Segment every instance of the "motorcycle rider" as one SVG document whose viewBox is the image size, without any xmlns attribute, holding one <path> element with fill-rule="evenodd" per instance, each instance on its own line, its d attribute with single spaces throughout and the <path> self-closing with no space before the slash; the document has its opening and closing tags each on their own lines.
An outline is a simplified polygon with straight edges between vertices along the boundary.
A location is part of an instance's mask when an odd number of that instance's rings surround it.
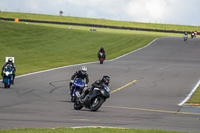
<svg viewBox="0 0 200 133">
<path fill-rule="evenodd" d="M 12 69 L 13 75 L 13 80 L 12 85 L 14 85 L 15 74 L 16 70 L 15 65 L 13 62 L 13 58 L 9 58 L 8 61 L 9 62 L 6 62 L 2 68 L 2 71 L 1 76 L 3 76 L 3 69 L 4 70 L 6 66 L 10 65 Z M 3 84 L 4 79 L 2 82 Z M 3 78 L 4 78 L 5 77 L 3 77 Z"/>
<path fill-rule="evenodd" d="M 82 78 L 83 80 L 86 79 L 85 86 L 86 87 L 88 87 L 89 80 L 87 72 L 87 67 L 85 66 L 81 66 L 80 70 L 76 71 L 72 76 L 71 78 L 71 82 L 69 83 L 70 93 L 69 91 L 70 95 L 73 91 L 72 88 L 72 84 L 73 84 L 75 79 L 78 78 Z"/>
<path fill-rule="evenodd" d="M 188 35 L 186 31 L 184 34 L 184 38 L 188 38 Z"/>
<path fill-rule="evenodd" d="M 196 29 L 194 33 L 195 37 L 197 36 L 197 32 Z"/>
<path fill-rule="evenodd" d="M 101 47 L 97 55 L 98 55 L 98 58 L 100 58 L 100 53 L 103 53 L 103 58 L 105 61 L 106 55 L 106 53 L 103 47 Z"/>
<path fill-rule="evenodd" d="M 82 93 L 79 98 L 83 101 L 85 101 L 86 98 L 85 97 L 86 95 L 92 91 L 93 91 L 94 88 L 99 88 L 104 84 L 108 86 L 109 86 L 110 81 L 110 77 L 106 75 L 105 75 L 101 78 L 103 79 L 97 80 L 91 85 L 93 87 L 89 88 L 84 88 L 83 92 Z"/>
<path fill-rule="evenodd" d="M 186 31 L 184 34 L 184 36 L 186 36 L 187 38 L 188 35 Z"/>
</svg>

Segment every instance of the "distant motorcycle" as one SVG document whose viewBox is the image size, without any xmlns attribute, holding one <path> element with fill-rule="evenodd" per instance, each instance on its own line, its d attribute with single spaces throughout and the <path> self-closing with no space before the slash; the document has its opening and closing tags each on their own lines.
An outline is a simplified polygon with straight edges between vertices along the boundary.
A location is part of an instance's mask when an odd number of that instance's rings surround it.
<svg viewBox="0 0 200 133">
<path fill-rule="evenodd" d="M 79 92 L 81 95 L 82 93 L 82 92 L 85 86 L 84 80 L 80 78 L 76 78 L 73 84 L 72 85 L 71 97 L 71 101 L 74 102 L 75 102 L 75 101 L 77 98 L 76 94 L 75 96 L 76 92 Z"/>
<path fill-rule="evenodd" d="M 184 41 L 187 41 L 188 37 L 187 35 L 184 35 L 183 39 L 184 37 Z"/>
<path fill-rule="evenodd" d="M 194 32 L 191 33 L 191 37 L 193 40 L 194 35 L 195 36 Z"/>
<path fill-rule="evenodd" d="M 104 58 L 105 57 L 104 53 L 100 52 L 99 54 L 99 58 L 100 64 L 103 64 Z"/>
<path fill-rule="evenodd" d="M 102 105 L 106 100 L 106 99 L 110 97 L 110 90 L 108 86 L 107 85 L 103 85 L 99 88 L 94 88 L 92 92 L 91 92 L 85 96 L 84 101 L 82 101 L 82 100 L 78 98 L 75 102 L 74 104 L 74 108 L 75 110 L 79 110 L 83 108 L 84 107 L 90 109 L 90 111 L 97 111 Z M 79 92 L 76 92 L 77 97 L 81 97 L 80 96 Z"/>
<path fill-rule="evenodd" d="M 13 73 L 12 68 L 9 64 L 8 67 L 7 65 L 3 71 L 3 79 L 4 87 L 6 88 L 10 88 L 11 85 L 13 81 Z"/>
</svg>

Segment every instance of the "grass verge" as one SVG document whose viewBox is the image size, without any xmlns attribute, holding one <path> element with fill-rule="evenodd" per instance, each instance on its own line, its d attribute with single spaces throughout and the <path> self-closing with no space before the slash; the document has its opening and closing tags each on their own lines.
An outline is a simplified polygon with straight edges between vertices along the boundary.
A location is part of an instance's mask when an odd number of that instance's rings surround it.
<svg viewBox="0 0 200 133">
<path fill-rule="evenodd" d="M 191 98 L 188 100 L 186 104 L 195 104 L 193 105 L 197 104 L 200 105 L 200 86 L 199 86 Z"/>
<path fill-rule="evenodd" d="M 76 129 L 72 128 L 63 128 L 47 129 L 5 129 L 7 130 L 0 129 L 0 133 L 95 133 L 93 132 L 98 133 L 185 133 L 183 132 L 172 131 L 158 130 L 153 130 L 147 129 L 149 130 L 137 129 L 127 129 L 111 128 L 103 128 L 100 127 L 96 128 L 74 128 Z"/>
</svg>

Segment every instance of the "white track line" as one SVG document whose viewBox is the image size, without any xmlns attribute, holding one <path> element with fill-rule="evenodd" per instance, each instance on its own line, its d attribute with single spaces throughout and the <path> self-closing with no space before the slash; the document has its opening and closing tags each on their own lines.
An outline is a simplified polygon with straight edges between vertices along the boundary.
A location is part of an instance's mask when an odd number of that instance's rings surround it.
<svg viewBox="0 0 200 133">
<path fill-rule="evenodd" d="M 31 75 L 37 74 L 50 71 L 61 69 L 66 68 L 72 67 L 76 66 L 90 64 L 99 62 L 97 61 L 95 62 L 91 62 L 78 64 L 66 66 L 55 68 L 50 69 L 42 71 L 35 72 L 22 75 L 16 76 L 16 78 L 18 78 Z"/>
<path fill-rule="evenodd" d="M 200 80 L 199 80 L 195 87 L 193 89 L 189 94 L 182 102 L 177 105 L 181 106 L 184 105 L 191 97 L 194 93 L 198 87 L 200 83 Z"/>
<path fill-rule="evenodd" d="M 154 39 L 152 42 L 149 43 L 149 44 L 141 48 L 137 49 L 128 53 L 118 57 L 114 59 L 112 59 L 107 61 L 113 61 L 121 58 L 128 55 L 143 49 L 151 45 L 154 42 L 157 40 L 161 38 L 156 38 L 156 39 Z M 162 37 L 161 37 L 162 38 Z"/>
<path fill-rule="evenodd" d="M 71 127 L 72 129 L 85 128 L 110 128 L 123 129 L 129 129 L 127 128 L 116 127 L 102 126 L 79 126 L 75 127 Z M 67 127 L 66 126 L 66 128 L 67 128 Z"/>
</svg>

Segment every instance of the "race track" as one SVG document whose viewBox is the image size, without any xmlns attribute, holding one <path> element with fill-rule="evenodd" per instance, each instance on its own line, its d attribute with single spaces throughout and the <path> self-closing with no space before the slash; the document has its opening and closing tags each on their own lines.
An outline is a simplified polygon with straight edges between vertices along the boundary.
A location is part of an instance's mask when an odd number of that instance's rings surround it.
<svg viewBox="0 0 200 133">
<path fill-rule="evenodd" d="M 200 38 L 190 39 L 185 43 L 182 38 L 165 37 L 156 40 L 149 46 L 125 56 L 115 60 L 107 61 L 102 65 L 97 62 L 87 64 L 90 84 L 104 75 L 109 75 L 111 78 L 110 86 L 112 93 L 110 97 L 97 112 L 91 112 L 87 109 L 83 109 L 79 111 L 73 109 L 73 105 L 68 94 L 68 85 L 72 74 L 79 69 L 81 65 L 70 67 L 61 68 L 56 70 L 49 71 L 16 78 L 15 85 L 8 89 L 4 89 L 2 82 L 0 85 L 0 129 L 21 128 L 43 128 L 66 127 L 97 126 L 102 126 L 128 128 L 151 129 L 155 129 L 172 130 L 190 132 L 200 132 L 200 113 L 192 113 L 190 112 L 180 113 L 182 106 L 177 105 L 182 102 L 191 91 L 200 79 Z M 123 88 L 123 86 L 133 81 L 135 82 Z"/>
</svg>

